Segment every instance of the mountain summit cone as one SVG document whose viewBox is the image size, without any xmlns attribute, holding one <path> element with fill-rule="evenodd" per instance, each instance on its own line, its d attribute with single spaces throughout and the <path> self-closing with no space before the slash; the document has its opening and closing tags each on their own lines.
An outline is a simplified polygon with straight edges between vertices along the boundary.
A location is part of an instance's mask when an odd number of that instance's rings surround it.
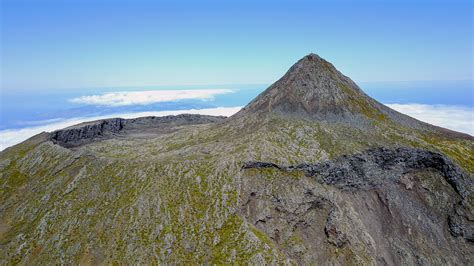
<svg viewBox="0 0 474 266">
<path fill-rule="evenodd" d="M 291 115 L 291 114 L 304 115 L 319 118 L 328 117 L 332 115 L 353 115 L 359 113 L 365 113 L 369 112 L 373 115 L 380 114 L 384 108 L 368 96 L 350 79 L 337 70 L 333 65 L 317 55 L 312 53 L 301 59 L 290 68 L 284 76 L 268 88 L 245 107 L 243 112 L 252 113 L 270 112 Z"/>
<path fill-rule="evenodd" d="M 333 122 L 349 125 L 353 127 L 371 130 L 374 123 L 408 128 L 471 139 L 469 135 L 452 131 L 425 123 L 398 112 L 380 103 L 363 92 L 356 83 L 336 69 L 332 64 L 312 52 L 298 61 L 287 71 L 285 75 L 260 94 L 233 117 L 243 117 L 272 115 L 286 118 L 309 119 L 314 121 Z"/>
</svg>

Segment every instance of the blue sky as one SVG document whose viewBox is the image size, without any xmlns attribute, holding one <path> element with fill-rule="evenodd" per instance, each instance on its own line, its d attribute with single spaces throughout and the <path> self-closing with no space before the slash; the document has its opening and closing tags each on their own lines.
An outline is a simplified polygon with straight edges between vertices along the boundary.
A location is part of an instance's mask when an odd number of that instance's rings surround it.
<svg viewBox="0 0 474 266">
<path fill-rule="evenodd" d="M 345 74 L 357 81 L 467 80 L 473 77 L 473 50 L 472 1 L 212 1 L 45 1 L 3 0 L 1 12 L 2 36 L 1 45 L 1 87 L 3 91 L 53 91 L 71 88 L 94 87 L 199 84 L 240 84 L 271 83 L 281 76 L 297 59 L 311 52 L 317 53 L 331 62 Z"/>
</svg>

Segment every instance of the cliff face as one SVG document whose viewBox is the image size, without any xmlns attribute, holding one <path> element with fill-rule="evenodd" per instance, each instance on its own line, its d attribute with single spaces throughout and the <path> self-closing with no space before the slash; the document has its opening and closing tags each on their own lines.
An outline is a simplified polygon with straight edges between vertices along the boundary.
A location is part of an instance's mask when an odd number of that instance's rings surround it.
<svg viewBox="0 0 474 266">
<path fill-rule="evenodd" d="M 330 260 L 331 254 L 321 250 L 319 243 L 326 241 L 338 248 L 350 245 L 361 251 L 356 255 L 375 257 L 376 261 L 396 265 L 408 261 L 399 254 L 401 250 L 405 256 L 413 256 L 411 260 L 422 264 L 454 262 L 462 263 L 462 244 L 460 249 L 454 248 L 449 255 L 443 253 L 442 249 L 447 247 L 439 244 L 449 242 L 448 238 L 460 238 L 461 243 L 474 243 L 474 223 L 469 198 L 473 196 L 474 180 L 442 154 L 430 152 L 425 150 L 404 148 L 392 149 L 378 148 L 316 164 L 301 164 L 294 166 L 279 166 L 273 163 L 257 162 L 247 162 L 242 166 L 247 175 L 261 178 L 271 174 L 279 176 L 303 175 L 310 180 L 326 185 L 337 191 L 339 197 L 317 190 L 305 185 L 300 185 L 301 194 L 296 197 L 277 196 L 259 185 L 252 186 L 247 195 L 248 199 L 243 207 L 244 216 L 280 244 L 282 236 L 295 235 L 312 243 L 309 247 L 312 251 L 305 254 L 299 254 L 289 249 L 292 255 L 308 263 L 323 258 Z M 433 261 L 431 255 L 442 253 L 450 259 Z M 408 248 L 406 244 L 411 241 L 418 243 Z M 357 217 L 359 223 L 350 220 L 350 216 Z M 314 222 L 314 216 L 321 218 L 319 222 Z M 394 248 L 383 248 L 398 245 L 400 249 Z M 359 232 L 370 232 L 368 236 Z M 255 204 L 263 200 L 265 204 Z M 434 187 L 433 184 L 443 185 Z M 325 235 L 320 234 L 324 230 Z"/>
<path fill-rule="evenodd" d="M 221 121 L 226 117 L 218 116 L 195 115 L 189 114 L 180 114 L 182 115 L 158 117 L 144 117 L 132 119 L 127 119 L 117 118 L 88 122 L 52 132 L 51 139 L 53 142 L 65 147 L 73 147 L 82 145 L 96 141 L 135 134 L 143 134 L 147 133 L 155 135 L 159 133 L 169 133 L 175 128 L 181 126 L 188 125 L 212 123 Z"/>
<path fill-rule="evenodd" d="M 312 53 L 301 60 L 284 76 L 237 114 L 229 118 L 189 115 L 158 118 L 116 119 L 90 122 L 50 133 L 43 133 L 0 153 L 0 263 L 44 264 L 49 263 L 156 263 L 261 264 L 265 263 L 334 264 L 472 264 L 474 251 L 473 201 L 474 143 L 471 136 L 431 126 L 391 110 L 365 95 L 355 84 L 322 59 Z"/>
</svg>

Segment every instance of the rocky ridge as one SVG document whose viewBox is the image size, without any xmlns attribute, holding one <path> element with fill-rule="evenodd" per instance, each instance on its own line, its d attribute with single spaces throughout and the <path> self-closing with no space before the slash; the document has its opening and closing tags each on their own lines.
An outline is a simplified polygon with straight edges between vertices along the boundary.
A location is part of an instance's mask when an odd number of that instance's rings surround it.
<svg viewBox="0 0 474 266">
<path fill-rule="evenodd" d="M 448 158 L 442 154 L 420 149 L 406 148 L 401 148 L 393 149 L 381 148 L 371 149 L 364 152 L 352 155 L 345 155 L 334 160 L 314 164 L 302 163 L 295 166 L 280 166 L 274 163 L 262 162 L 247 162 L 243 164 L 242 169 L 261 168 L 275 168 L 284 171 L 302 171 L 306 176 L 313 177 L 317 177 L 317 180 L 325 184 L 332 185 L 344 190 L 371 189 L 378 187 L 389 181 L 398 181 L 402 175 L 414 170 L 433 169 L 439 171 L 458 194 L 463 198 L 472 197 L 474 192 L 474 180 Z"/>
<path fill-rule="evenodd" d="M 196 115 L 190 114 L 182 114 L 174 116 L 172 115 L 168 116 L 158 117 L 153 116 L 130 119 L 114 118 L 95 121 L 84 123 L 55 131 L 51 133 L 51 141 L 65 147 L 73 147 L 83 145 L 95 141 L 103 140 L 133 134 L 141 134 L 150 133 L 155 134 L 172 132 L 174 127 L 188 125 L 212 123 L 222 121 L 227 117 L 219 116 Z"/>
</svg>

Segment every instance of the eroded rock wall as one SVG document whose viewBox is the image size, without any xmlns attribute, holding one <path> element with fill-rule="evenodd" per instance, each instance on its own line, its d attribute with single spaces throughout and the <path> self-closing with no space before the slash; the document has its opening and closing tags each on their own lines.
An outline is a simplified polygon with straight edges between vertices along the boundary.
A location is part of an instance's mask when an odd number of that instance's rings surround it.
<svg viewBox="0 0 474 266">
<path fill-rule="evenodd" d="M 251 223 L 271 237 L 291 258 L 304 263 L 310 263 L 315 261 L 341 263 L 354 262 L 396 265 L 401 263 L 432 264 L 465 264 L 472 260 L 473 231 L 474 227 L 471 203 L 473 193 L 473 179 L 444 155 L 425 150 L 409 148 L 388 149 L 381 148 L 316 164 L 301 164 L 294 166 L 285 166 L 264 162 L 246 162 L 241 169 L 248 180 L 243 195 L 242 215 Z"/>
</svg>

